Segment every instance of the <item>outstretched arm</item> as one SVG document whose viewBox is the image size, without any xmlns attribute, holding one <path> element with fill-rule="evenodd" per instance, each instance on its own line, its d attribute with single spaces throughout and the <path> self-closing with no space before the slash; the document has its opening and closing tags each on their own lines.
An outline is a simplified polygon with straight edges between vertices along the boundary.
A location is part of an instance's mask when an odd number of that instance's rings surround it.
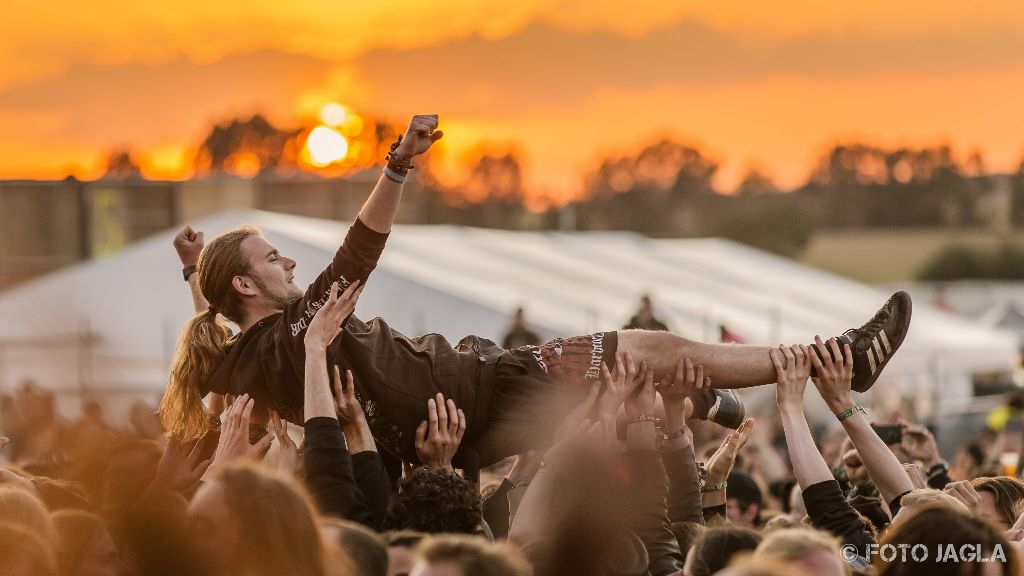
<svg viewBox="0 0 1024 576">
<path fill-rule="evenodd" d="M 816 345 L 822 357 L 817 354 L 809 354 L 818 374 L 813 381 L 825 403 L 838 416 L 842 416 L 841 422 L 885 501 L 889 503 L 914 488 L 912 482 L 897 458 L 871 427 L 861 408 L 854 403 L 851 392 L 853 365 L 852 351 L 848 343 L 841 352 L 836 339 L 830 339 L 831 355 L 820 338 L 816 337 Z"/>
<path fill-rule="evenodd" d="M 194 269 L 198 262 L 199 256 L 204 246 L 204 232 L 196 231 L 187 225 L 173 238 L 173 245 L 180 259 L 183 269 L 190 268 Z M 198 276 L 193 272 L 186 278 L 192 297 L 196 314 L 206 311 L 210 307 L 198 286 Z"/>
<path fill-rule="evenodd" d="M 401 197 L 403 185 L 385 174 L 382 174 L 372 192 L 360 211 L 359 220 L 373 231 L 380 233 L 389 233 L 396 216 Z M 410 159 L 425 152 L 431 145 L 442 137 L 443 133 L 438 129 L 438 115 L 415 115 L 394 152 L 401 157 Z"/>
</svg>

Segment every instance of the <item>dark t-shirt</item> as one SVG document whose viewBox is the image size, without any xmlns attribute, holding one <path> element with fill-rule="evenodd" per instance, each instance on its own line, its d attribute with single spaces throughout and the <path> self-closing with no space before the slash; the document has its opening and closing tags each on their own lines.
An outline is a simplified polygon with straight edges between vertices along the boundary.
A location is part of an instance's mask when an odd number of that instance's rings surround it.
<svg viewBox="0 0 1024 576">
<path fill-rule="evenodd" d="M 454 348 L 442 335 L 432 334 L 410 338 L 393 329 L 380 317 L 365 323 L 353 315 L 346 322 L 344 329 L 327 349 L 328 366 L 337 365 L 341 371 L 352 370 L 358 397 L 377 443 L 410 461 L 415 461 L 414 430 L 426 416 L 427 400 L 440 392 L 452 400 L 469 415 L 474 412 L 480 364 L 503 355 L 505 351 L 488 341 L 469 336 Z M 287 306 L 284 311 L 264 318 L 236 339 L 203 392 L 239 394 L 248 393 L 255 400 L 257 409 L 274 408 L 286 414 L 297 414 L 303 407 L 304 339 L 306 328 L 316 312 L 327 300 L 331 284 L 337 280 L 342 289 L 358 279 L 364 284 L 375 267 L 389 235 L 373 231 L 357 219 L 329 265 L 310 285 L 301 299 Z M 482 423 L 469 419 L 467 436 L 471 436 Z"/>
</svg>

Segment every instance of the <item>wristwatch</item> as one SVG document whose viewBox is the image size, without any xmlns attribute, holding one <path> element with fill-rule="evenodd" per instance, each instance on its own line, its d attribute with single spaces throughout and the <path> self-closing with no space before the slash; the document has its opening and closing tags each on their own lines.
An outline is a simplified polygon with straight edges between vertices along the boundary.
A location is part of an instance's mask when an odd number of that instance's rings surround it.
<svg viewBox="0 0 1024 576">
<path fill-rule="evenodd" d="M 195 272 L 197 268 L 194 264 L 190 266 L 186 266 L 182 268 L 183 279 L 187 282 L 190 276 Z"/>
</svg>

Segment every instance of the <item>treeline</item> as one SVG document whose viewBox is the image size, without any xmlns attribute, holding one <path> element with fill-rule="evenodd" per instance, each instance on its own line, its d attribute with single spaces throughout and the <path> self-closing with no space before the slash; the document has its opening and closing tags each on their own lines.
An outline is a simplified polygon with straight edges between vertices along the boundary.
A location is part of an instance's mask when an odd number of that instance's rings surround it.
<svg viewBox="0 0 1024 576">
<path fill-rule="evenodd" d="M 657 237 L 723 236 L 787 255 L 796 255 L 817 231 L 895 228 L 980 228 L 1008 224 L 1024 224 L 1024 178 L 1021 171 L 1010 176 L 1010 186 L 1001 189 L 985 169 L 981 158 L 975 154 L 959 161 L 948 146 L 888 149 L 865 144 L 837 145 L 821 156 L 803 186 L 782 194 L 769 178 L 755 171 L 748 174 L 735 192 L 726 195 L 711 185 L 719 166 L 699 150 L 669 140 L 660 140 L 633 154 L 605 159 L 585 180 L 585 199 L 538 216 L 525 209 L 520 165 L 515 155 L 483 156 L 473 167 L 464 187 L 427 190 L 447 207 L 434 213 L 434 221 L 493 227 L 554 229 L 565 223 L 578 230 L 629 230 Z"/>
</svg>

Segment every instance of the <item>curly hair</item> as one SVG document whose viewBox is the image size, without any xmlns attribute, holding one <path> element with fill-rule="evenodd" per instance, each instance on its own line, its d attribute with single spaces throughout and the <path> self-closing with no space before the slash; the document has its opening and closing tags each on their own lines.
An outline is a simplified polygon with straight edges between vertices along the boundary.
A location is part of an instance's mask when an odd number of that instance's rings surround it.
<svg viewBox="0 0 1024 576">
<path fill-rule="evenodd" d="M 384 524 L 387 530 L 413 530 L 428 533 L 453 533 L 472 534 L 476 532 L 482 520 L 481 501 L 480 496 L 474 485 L 452 472 L 419 468 L 400 482 L 399 491 L 389 502 Z"/>
</svg>

